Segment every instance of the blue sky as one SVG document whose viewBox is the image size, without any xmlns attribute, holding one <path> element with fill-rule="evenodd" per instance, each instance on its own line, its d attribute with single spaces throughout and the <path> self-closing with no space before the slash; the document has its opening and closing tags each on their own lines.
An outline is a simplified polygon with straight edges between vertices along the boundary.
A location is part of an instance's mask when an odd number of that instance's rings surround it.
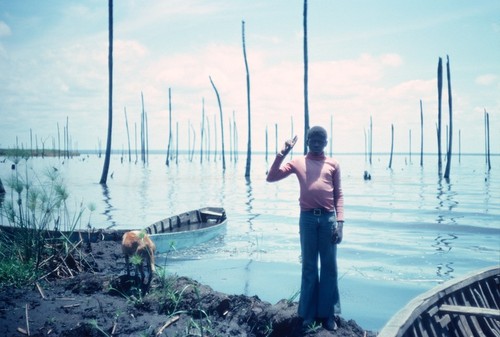
<svg viewBox="0 0 500 337">
<path fill-rule="evenodd" d="M 494 154 L 500 151 L 500 110 L 500 1 L 494 0 L 352 1 L 310 0 L 308 10 L 309 88 L 310 125 L 323 125 L 329 130 L 333 119 L 333 148 L 335 152 L 364 152 L 364 136 L 372 116 L 374 132 L 373 151 L 390 151 L 391 123 L 395 130 L 395 151 L 408 153 L 411 133 L 412 151 L 420 151 L 420 99 L 423 103 L 424 123 L 424 152 L 436 152 L 437 94 L 437 60 L 442 56 L 445 76 L 447 54 L 450 59 L 453 108 L 454 150 L 458 151 L 458 134 L 460 129 L 462 152 L 484 152 L 484 110 L 490 113 L 491 144 Z M 168 136 L 168 89 L 172 92 L 172 114 L 174 132 L 178 124 L 180 148 L 186 148 L 189 142 L 199 144 L 201 120 L 203 106 L 214 139 L 215 126 L 220 133 L 219 110 L 209 75 L 219 91 L 224 117 L 226 148 L 229 148 L 229 124 L 235 120 L 237 127 L 238 149 L 245 152 L 247 140 L 246 84 L 241 32 L 244 19 L 251 86 L 252 146 L 254 151 L 263 151 L 267 127 L 270 151 L 275 151 L 275 124 L 280 144 L 293 133 L 299 134 L 298 149 L 303 147 L 303 1 L 265 0 L 247 0 L 203 1 L 199 0 L 145 1 L 121 0 L 114 3 L 114 48 L 113 149 L 127 149 L 127 140 L 124 113 L 126 109 L 134 144 L 134 126 L 140 131 L 141 91 L 148 116 L 150 149 L 166 149 Z M 95 149 L 106 141 L 108 80 L 107 65 L 108 41 L 108 15 L 107 0 L 13 1 L 0 0 L 0 147 L 13 147 L 18 139 L 19 144 L 30 147 L 30 128 L 40 147 L 43 141 L 49 149 L 57 139 L 57 124 L 62 131 L 68 117 L 73 148 Z M 445 79 L 443 91 L 443 131 L 448 122 L 447 83 Z M 187 136 L 191 124 L 191 139 Z"/>
</svg>

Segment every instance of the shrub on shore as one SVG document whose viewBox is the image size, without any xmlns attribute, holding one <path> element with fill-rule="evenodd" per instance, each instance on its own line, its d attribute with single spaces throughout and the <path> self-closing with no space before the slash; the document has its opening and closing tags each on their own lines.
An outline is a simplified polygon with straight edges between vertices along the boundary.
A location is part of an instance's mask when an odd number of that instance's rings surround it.
<svg viewBox="0 0 500 337">
<path fill-rule="evenodd" d="M 82 244 L 69 241 L 67 234 L 81 227 L 82 218 L 85 208 L 81 204 L 75 214 L 70 214 L 67 205 L 69 195 L 60 173 L 52 168 L 47 170 L 42 178 L 26 170 L 24 174 L 20 173 L 18 160 L 15 166 L 5 181 L 6 191 L 0 201 L 0 218 L 2 226 L 0 230 L 0 288 L 6 286 L 19 286 L 36 281 L 41 278 L 71 274 L 70 266 L 74 266 L 78 258 L 73 255 L 77 252 L 76 245 Z"/>
</svg>

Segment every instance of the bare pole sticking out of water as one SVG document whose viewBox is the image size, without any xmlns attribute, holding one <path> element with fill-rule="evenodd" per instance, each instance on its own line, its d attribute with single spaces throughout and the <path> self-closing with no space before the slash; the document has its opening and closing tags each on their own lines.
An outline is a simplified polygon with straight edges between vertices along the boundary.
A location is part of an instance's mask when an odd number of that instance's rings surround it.
<svg viewBox="0 0 500 337">
<path fill-rule="evenodd" d="M 490 137 L 489 118 L 489 113 L 486 112 L 486 108 L 485 110 L 485 114 L 486 130 L 486 158 L 488 170 L 489 172 L 491 169 L 490 150 Z"/>
<path fill-rule="evenodd" d="M 395 125 L 391 124 L 391 146 L 390 159 L 388 167 L 390 170 L 392 167 L 393 150 L 394 148 L 394 126 Z"/>
<path fill-rule="evenodd" d="M 268 134 L 268 127 L 266 124 L 265 133 L 265 160 L 267 164 L 268 162 L 268 137 L 269 139 Z"/>
<path fill-rule="evenodd" d="M 308 57 L 307 34 L 307 0 L 304 0 L 303 15 L 303 28 L 304 32 L 303 43 L 304 65 L 304 140 L 308 139 L 307 138 L 307 134 L 309 129 L 309 120 L 308 97 Z M 304 141 L 304 156 L 307 152 L 307 143 L 308 142 Z"/>
<path fill-rule="evenodd" d="M 200 164 L 202 164 L 203 160 L 203 151 L 204 133 L 205 124 L 204 126 L 205 120 L 205 116 L 204 101 L 204 97 L 202 100 L 202 119 L 201 126 L 200 145 Z"/>
<path fill-rule="evenodd" d="M 250 88 L 250 80 L 249 69 L 247 59 L 246 49 L 245 34 L 245 21 L 242 21 L 242 37 L 243 53 L 246 72 L 247 99 L 247 123 L 248 129 L 247 152 L 247 156 L 245 173 L 245 177 L 250 177 L 251 163 L 251 122 L 251 111 Z"/>
<path fill-rule="evenodd" d="M 168 91 L 169 105 L 169 132 L 167 149 L 166 162 L 165 161 L 166 166 L 169 166 L 170 160 L 170 152 L 172 137 L 172 119 L 171 100 L 171 89 L 170 87 Z"/>
<path fill-rule="evenodd" d="M 423 113 L 422 100 L 420 100 L 420 136 L 421 140 L 420 145 L 420 166 L 423 167 L 423 148 L 424 144 L 423 135 Z"/>
<path fill-rule="evenodd" d="M 373 127 L 372 116 L 370 116 L 370 124 L 369 141 L 369 161 L 370 165 L 372 164 L 372 160 L 373 144 Z"/>
<path fill-rule="evenodd" d="M 176 122 L 176 140 L 175 147 L 176 145 L 175 157 L 176 165 L 178 164 L 179 152 L 179 124 L 180 123 Z"/>
<path fill-rule="evenodd" d="M 112 139 L 112 100 L 113 78 L 113 0 L 108 0 L 108 35 L 109 40 L 108 57 L 108 91 L 109 89 L 108 98 L 108 121 L 107 138 L 105 159 L 104 161 L 102 173 L 100 180 L 100 184 L 106 186 L 110 162 Z"/>
<path fill-rule="evenodd" d="M 439 57 L 437 75 L 438 100 L 438 112 L 437 135 L 438 157 L 438 170 L 440 177 L 441 175 L 442 166 L 441 149 L 441 117 L 442 95 L 442 59 L 443 58 Z"/>
<path fill-rule="evenodd" d="M 209 79 L 214 90 L 216 94 L 217 99 L 220 113 L 221 133 L 222 142 L 221 140 L 222 147 L 221 152 L 222 150 L 222 153 L 223 171 L 225 171 L 226 167 L 225 160 L 224 141 L 224 137 L 223 118 L 223 114 L 220 97 L 217 89 L 215 85 L 210 76 L 209 75 Z"/>
<path fill-rule="evenodd" d="M 449 179 L 450 177 L 451 166 L 452 148 L 453 123 L 452 102 L 451 79 L 451 75 L 449 58 L 447 54 L 447 71 L 448 93 L 449 116 L 449 124 L 448 141 L 447 156 L 447 160 L 444 178 Z"/>
<path fill-rule="evenodd" d="M 131 162 L 131 151 L 130 136 L 128 120 L 127 116 L 126 107 L 124 107 L 124 111 L 126 126 L 127 137 L 128 143 L 128 154 L 129 162 Z"/>
</svg>

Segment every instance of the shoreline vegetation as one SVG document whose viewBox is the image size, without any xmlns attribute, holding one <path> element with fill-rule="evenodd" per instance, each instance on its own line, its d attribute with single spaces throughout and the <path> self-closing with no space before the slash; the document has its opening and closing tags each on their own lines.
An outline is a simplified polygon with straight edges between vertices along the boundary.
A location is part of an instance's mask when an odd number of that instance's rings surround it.
<svg viewBox="0 0 500 337">
<path fill-rule="evenodd" d="M 0 156 L 7 157 L 21 158 L 38 157 L 69 157 L 80 156 L 80 151 L 66 151 L 50 149 L 22 149 L 16 148 L 8 149 L 0 148 Z"/>
<path fill-rule="evenodd" d="M 0 157 L 16 157 L 20 158 L 39 157 L 70 157 L 86 155 L 95 155 L 100 157 L 103 155 L 102 151 L 87 149 L 67 151 L 51 149 L 27 149 L 5 148 L 0 148 Z M 349 155 L 354 155 L 365 156 L 366 154 L 362 152 L 337 152 L 334 154 L 338 156 Z M 167 150 L 157 149 L 152 149 L 147 152 L 154 155 L 165 154 L 166 156 Z M 395 151 L 392 155 L 403 156 L 408 156 L 418 154 L 415 152 L 410 152 L 412 153 Z M 125 156 L 124 150 L 112 149 L 110 154 Z M 461 156 L 485 156 L 485 153 L 461 153 Z M 190 155 L 193 151 L 185 150 L 178 150 L 177 154 L 182 155 Z M 390 152 L 373 152 L 372 155 L 382 155 L 386 156 L 390 155 Z M 423 156 L 437 156 L 437 153 L 431 152 L 423 152 Z M 265 151 L 254 151 L 251 155 L 266 155 Z M 243 155 L 247 154 L 243 151 L 236 151 L 236 154 Z M 500 153 L 491 153 L 490 155 L 494 157 L 496 156 L 500 156 Z M 217 153 L 211 150 L 208 154 L 212 155 Z M 267 153 L 267 155 L 274 155 L 274 153 Z"/>
</svg>

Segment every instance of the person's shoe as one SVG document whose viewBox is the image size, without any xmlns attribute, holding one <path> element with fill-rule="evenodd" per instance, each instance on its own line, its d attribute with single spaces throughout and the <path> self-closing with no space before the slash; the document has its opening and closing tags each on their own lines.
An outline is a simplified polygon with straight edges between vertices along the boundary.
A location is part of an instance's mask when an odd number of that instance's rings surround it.
<svg viewBox="0 0 500 337">
<path fill-rule="evenodd" d="M 329 331 L 333 331 L 337 330 L 338 327 L 336 321 L 335 323 L 334 317 L 330 317 L 330 318 L 323 319 L 322 324 L 323 328 Z"/>
</svg>

